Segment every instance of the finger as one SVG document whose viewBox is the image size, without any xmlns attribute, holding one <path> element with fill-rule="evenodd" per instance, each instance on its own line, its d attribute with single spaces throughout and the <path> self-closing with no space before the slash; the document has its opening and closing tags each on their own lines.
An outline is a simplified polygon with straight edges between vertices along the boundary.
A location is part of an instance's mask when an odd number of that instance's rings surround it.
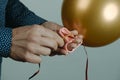
<svg viewBox="0 0 120 80">
<path fill-rule="evenodd" d="M 42 46 L 38 43 L 34 43 L 23 40 L 22 41 L 18 41 L 17 40 L 16 45 L 23 48 L 27 51 L 28 49 L 28 51 L 37 55 L 42 55 L 46 56 L 50 55 L 51 51 L 51 49 L 47 47 Z M 57 46 L 54 47 L 57 49 Z M 53 46 L 54 45 L 50 44 L 51 45 Z M 49 45 L 49 47 L 50 47 L 50 46 Z"/>
<path fill-rule="evenodd" d="M 29 49 L 31 49 L 32 47 L 32 49 L 37 46 L 37 47 L 41 46 L 47 47 L 53 49 L 53 50 L 57 50 L 58 46 L 58 43 L 56 42 L 57 41 L 52 38 L 44 37 L 40 37 L 38 38 L 37 38 L 33 40 L 30 41 L 29 39 L 29 41 L 25 40 L 14 41 L 14 43 L 12 43 L 12 44 L 23 47 Z M 38 45 L 39 45 L 40 46 L 38 46 Z"/>
<path fill-rule="evenodd" d="M 53 50 L 57 50 L 58 46 L 57 42 L 53 39 L 51 38 L 46 37 L 42 37 L 39 41 L 39 44 L 42 46 L 47 47 Z"/>
<path fill-rule="evenodd" d="M 63 55 L 67 55 L 68 53 L 65 49 L 59 48 L 58 50 L 59 54 L 56 55 L 58 55 L 62 54 Z"/>
<path fill-rule="evenodd" d="M 70 43 L 71 44 L 68 44 L 67 48 L 70 52 L 71 51 L 79 45 L 75 43 Z"/>
<path fill-rule="evenodd" d="M 78 35 L 78 31 L 76 30 L 74 30 L 70 32 L 74 35 Z"/>
<path fill-rule="evenodd" d="M 61 48 L 58 48 L 56 52 L 54 52 L 54 54 L 59 55 L 67 55 L 68 53 L 65 49 Z"/>
<path fill-rule="evenodd" d="M 40 56 L 35 55 L 30 53 L 27 53 L 25 56 L 25 61 L 28 62 L 37 64 L 41 62 L 41 60 Z"/>
<path fill-rule="evenodd" d="M 14 54 L 14 58 L 12 55 L 12 58 L 18 61 L 26 62 L 35 63 L 40 63 L 41 62 L 41 58 L 39 56 L 35 55 L 34 55 L 31 53 L 20 47 L 15 46 L 17 47 L 17 48 L 16 52 L 12 53 Z M 21 51 L 22 51 L 22 52 L 21 53 Z"/>
<path fill-rule="evenodd" d="M 55 40 L 56 40 L 57 43 L 59 47 L 62 47 L 64 45 L 64 41 L 61 36 L 60 38 L 60 35 L 59 35 L 55 32 L 51 30 L 47 29 L 46 29 L 44 33 L 42 33 L 42 36 L 45 37 L 51 38 Z"/>
<path fill-rule="evenodd" d="M 82 39 L 78 38 L 77 38 L 73 40 L 73 44 L 74 43 L 78 44 L 81 43 Z"/>
<path fill-rule="evenodd" d="M 79 35 L 75 36 L 75 37 L 73 41 L 74 43 L 79 44 L 83 41 L 83 36 L 82 35 Z"/>
<path fill-rule="evenodd" d="M 45 56 L 49 56 L 51 52 L 51 49 L 49 48 L 38 45 L 34 45 L 36 46 L 31 46 L 30 50 L 29 48 L 28 50 L 32 53 L 36 55 L 40 55 L 38 56 L 42 55 Z"/>
<path fill-rule="evenodd" d="M 84 36 L 79 34 L 77 37 L 81 39 L 83 39 Z"/>
<path fill-rule="evenodd" d="M 35 49 L 35 46 L 31 52 L 37 55 L 49 56 L 51 52 L 51 49 L 46 47 L 39 46 L 37 47 Z"/>
<path fill-rule="evenodd" d="M 25 62 L 36 63 L 40 63 L 41 62 L 41 58 L 40 57 L 29 52 L 20 47 L 14 46 L 12 50 L 13 50 L 11 54 L 10 55 L 11 58 L 15 60 Z"/>
</svg>

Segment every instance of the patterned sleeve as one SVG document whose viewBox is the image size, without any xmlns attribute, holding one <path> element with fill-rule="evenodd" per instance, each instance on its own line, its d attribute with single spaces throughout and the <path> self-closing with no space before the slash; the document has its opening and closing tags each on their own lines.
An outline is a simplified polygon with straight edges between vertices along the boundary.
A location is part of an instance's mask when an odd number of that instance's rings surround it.
<svg viewBox="0 0 120 80">
<path fill-rule="evenodd" d="M 8 57 L 10 53 L 11 42 L 12 34 L 12 29 L 10 28 L 0 28 L 0 56 L 4 57 Z"/>
</svg>

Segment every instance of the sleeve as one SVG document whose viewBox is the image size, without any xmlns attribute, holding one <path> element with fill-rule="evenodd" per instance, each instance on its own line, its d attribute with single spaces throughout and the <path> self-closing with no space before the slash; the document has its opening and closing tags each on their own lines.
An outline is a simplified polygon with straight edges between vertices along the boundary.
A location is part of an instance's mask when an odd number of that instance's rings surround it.
<svg viewBox="0 0 120 80">
<path fill-rule="evenodd" d="M 8 3 L 6 9 L 6 26 L 14 26 L 11 28 L 14 28 L 20 26 L 28 25 L 37 24 L 41 24 L 47 21 L 47 20 L 44 19 L 38 16 L 34 13 L 31 11 L 18 0 L 8 0 Z"/>
<path fill-rule="evenodd" d="M 5 28 L 0 28 L 0 56 L 4 57 L 8 57 L 10 53 L 11 42 L 12 34 L 12 29 L 11 28 L 7 28 L 3 27 Z"/>
</svg>

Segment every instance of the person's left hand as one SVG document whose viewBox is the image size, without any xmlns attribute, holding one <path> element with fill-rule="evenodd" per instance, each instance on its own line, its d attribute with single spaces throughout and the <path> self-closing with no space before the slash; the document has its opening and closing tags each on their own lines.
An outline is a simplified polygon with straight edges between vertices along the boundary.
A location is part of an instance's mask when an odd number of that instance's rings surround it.
<svg viewBox="0 0 120 80">
<path fill-rule="evenodd" d="M 58 31 L 62 28 L 64 27 L 62 26 L 52 22 L 46 22 L 42 24 L 43 26 L 49 29 L 54 31 L 59 34 Z M 79 35 L 77 30 L 72 30 L 71 32 L 74 36 L 78 36 L 77 37 L 74 41 L 73 43 L 69 44 L 69 47 L 67 48 L 72 49 L 76 48 L 81 41 L 81 35 Z M 53 52 L 49 55 L 52 56 L 57 55 L 61 55 L 65 54 L 65 56 L 67 52 L 68 53 L 65 49 L 61 48 L 58 48 L 57 51 L 51 51 Z"/>
</svg>

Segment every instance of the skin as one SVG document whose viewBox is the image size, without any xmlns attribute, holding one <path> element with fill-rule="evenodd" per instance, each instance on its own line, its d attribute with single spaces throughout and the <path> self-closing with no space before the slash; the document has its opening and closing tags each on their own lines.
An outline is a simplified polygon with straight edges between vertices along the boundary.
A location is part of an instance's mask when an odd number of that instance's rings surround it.
<svg viewBox="0 0 120 80">
<path fill-rule="evenodd" d="M 13 29 L 12 38 L 12 43 L 10 57 L 11 58 L 14 60 L 24 62 L 36 63 L 40 63 L 41 61 L 41 56 L 48 56 L 61 55 L 65 55 L 68 53 L 61 47 L 63 47 L 65 43 L 64 42 L 64 41 L 60 35 L 59 36 L 58 31 L 62 26 L 59 25 L 55 23 L 51 22 L 46 22 L 41 25 L 34 25 L 24 26 L 17 28 Z M 80 41 L 80 39 L 78 38 L 74 41 L 75 42 L 69 45 L 70 46 L 72 46 L 69 48 L 75 48 Z M 74 31 L 70 31 L 75 35 L 78 35 L 79 36 L 77 31 L 76 30 L 72 30 Z"/>
</svg>

